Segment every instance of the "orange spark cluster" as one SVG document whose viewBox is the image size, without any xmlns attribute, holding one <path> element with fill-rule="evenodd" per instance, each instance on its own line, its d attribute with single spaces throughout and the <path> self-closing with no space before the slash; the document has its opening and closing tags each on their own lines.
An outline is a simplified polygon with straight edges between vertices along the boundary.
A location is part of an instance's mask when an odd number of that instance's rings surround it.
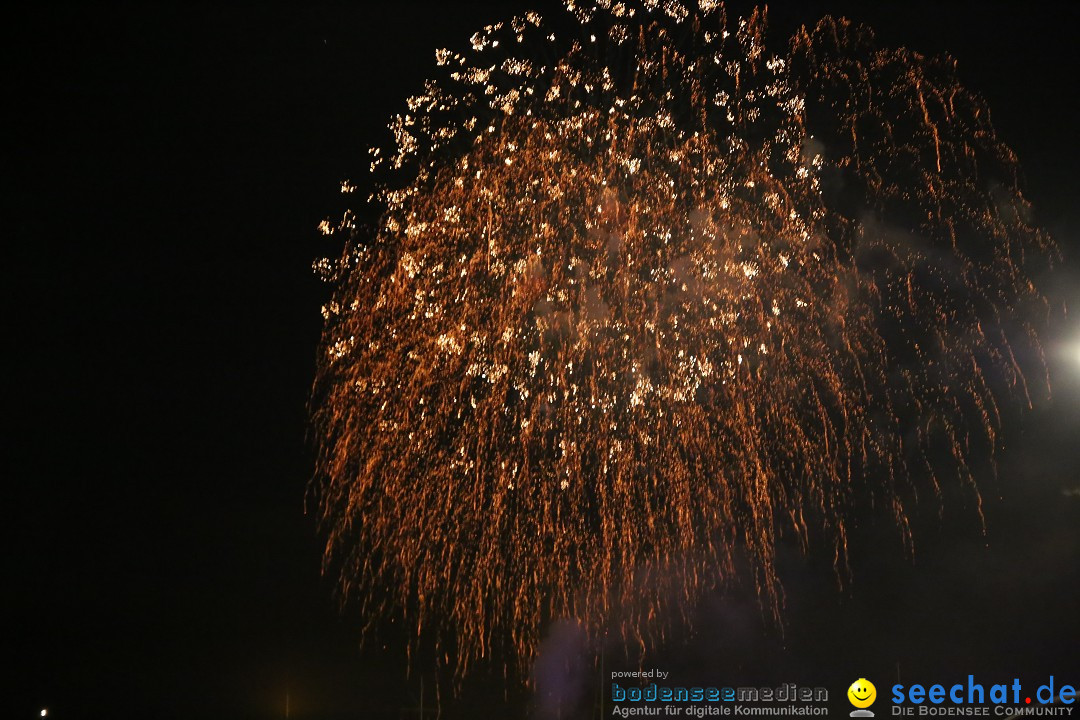
<svg viewBox="0 0 1080 720">
<path fill-rule="evenodd" d="M 957 83 L 952 61 L 874 47 L 869 31 L 831 18 L 800 32 L 776 54 L 765 47 L 763 11 L 731 24 L 718 3 L 566 1 L 581 31 L 564 38 L 532 13 L 474 34 L 470 53 L 437 52 L 440 73 L 391 123 L 392 147 L 373 151 L 372 169 L 381 175 L 378 228 L 358 231 L 352 214 L 322 229 L 348 237 L 341 258 L 319 264 L 332 283 L 313 404 L 318 451 L 317 498 L 327 534 L 326 561 L 374 618 L 395 611 L 417 630 L 429 629 L 459 675 L 478 659 L 497 654 L 518 670 L 527 667 L 548 622 L 569 616 L 596 635 L 618 616 L 617 631 L 639 642 L 690 610 L 700 594 L 734 578 L 743 560 L 765 606 L 776 612 L 782 600 L 773 559 L 781 536 L 828 546 L 842 573 L 847 551 L 846 519 L 860 497 L 885 503 L 905 538 L 913 492 L 955 478 L 977 498 L 971 457 L 995 450 L 1003 403 L 1028 402 L 1022 357 L 1040 357 L 1031 319 L 1043 301 L 1028 278 L 1054 251 L 1048 238 L 1030 224 L 1011 153 L 995 137 L 983 103 Z"/>
</svg>

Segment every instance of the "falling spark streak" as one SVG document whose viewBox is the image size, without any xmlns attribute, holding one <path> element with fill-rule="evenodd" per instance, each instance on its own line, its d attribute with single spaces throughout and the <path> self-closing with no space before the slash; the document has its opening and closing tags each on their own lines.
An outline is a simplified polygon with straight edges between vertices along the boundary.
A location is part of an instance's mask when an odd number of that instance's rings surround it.
<svg viewBox="0 0 1080 720">
<path fill-rule="evenodd" d="M 701 593 L 732 580 L 743 557 L 765 608 L 778 613 L 782 600 L 774 560 L 780 537 L 830 546 L 840 575 L 845 574 L 850 510 L 859 500 L 883 503 L 909 543 L 908 510 L 916 491 L 955 478 L 977 499 L 972 459 L 994 453 L 1004 405 L 1029 402 L 1023 365 L 1046 377 L 1031 318 L 1046 306 L 1029 278 L 1055 255 L 1051 240 L 1029 223 L 1012 153 L 996 139 L 983 102 L 958 85 L 953 61 L 876 48 L 867 29 L 827 18 L 773 55 L 765 47 L 763 11 L 730 25 L 721 3 L 570 1 L 565 7 L 582 24 L 581 38 L 556 36 L 535 13 L 477 32 L 467 56 L 443 49 L 435 55 L 441 75 L 392 120 L 393 146 L 372 152 L 381 220 L 373 231 L 357 231 L 353 214 L 320 229 L 348 237 L 342 257 L 316 267 L 332 284 L 313 403 L 318 452 L 316 492 L 327 535 L 326 562 L 374 617 L 396 610 L 421 634 L 429 628 L 460 677 L 473 662 L 500 651 L 518 671 L 528 666 L 548 620 L 575 617 L 594 636 L 616 615 L 623 635 L 641 645 L 665 618 L 684 617 Z"/>
</svg>

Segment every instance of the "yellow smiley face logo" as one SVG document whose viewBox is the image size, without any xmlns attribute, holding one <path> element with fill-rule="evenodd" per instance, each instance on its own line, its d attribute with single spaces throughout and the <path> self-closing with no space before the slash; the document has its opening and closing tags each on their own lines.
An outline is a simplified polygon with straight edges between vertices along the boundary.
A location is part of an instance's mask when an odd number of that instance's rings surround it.
<svg viewBox="0 0 1080 720">
<path fill-rule="evenodd" d="M 858 708 L 866 708 L 873 704 L 876 698 L 876 688 L 872 683 L 864 678 L 861 678 L 852 683 L 847 692 L 848 698 L 852 705 Z"/>
</svg>

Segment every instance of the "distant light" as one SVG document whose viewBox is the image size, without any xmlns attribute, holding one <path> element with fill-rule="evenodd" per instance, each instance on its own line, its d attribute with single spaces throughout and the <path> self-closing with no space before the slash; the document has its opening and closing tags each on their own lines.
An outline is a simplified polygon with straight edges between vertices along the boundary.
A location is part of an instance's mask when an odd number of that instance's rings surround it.
<svg viewBox="0 0 1080 720">
<path fill-rule="evenodd" d="M 1059 352 L 1059 358 L 1070 365 L 1080 366 L 1080 337 L 1074 336 L 1072 339 L 1061 346 Z"/>
<path fill-rule="evenodd" d="M 46 717 L 48 713 L 47 709 L 42 709 L 40 712 L 40 716 L 42 717 Z"/>
</svg>

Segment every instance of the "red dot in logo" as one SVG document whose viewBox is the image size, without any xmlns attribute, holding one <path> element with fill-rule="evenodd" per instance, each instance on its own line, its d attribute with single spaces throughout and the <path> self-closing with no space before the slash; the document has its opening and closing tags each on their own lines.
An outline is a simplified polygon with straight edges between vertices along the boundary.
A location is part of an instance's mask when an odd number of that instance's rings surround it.
<svg viewBox="0 0 1080 720">
<path fill-rule="evenodd" d="M 1031 703 L 1031 699 L 1032 698 L 1028 697 L 1025 700 L 1026 705 Z"/>
</svg>

